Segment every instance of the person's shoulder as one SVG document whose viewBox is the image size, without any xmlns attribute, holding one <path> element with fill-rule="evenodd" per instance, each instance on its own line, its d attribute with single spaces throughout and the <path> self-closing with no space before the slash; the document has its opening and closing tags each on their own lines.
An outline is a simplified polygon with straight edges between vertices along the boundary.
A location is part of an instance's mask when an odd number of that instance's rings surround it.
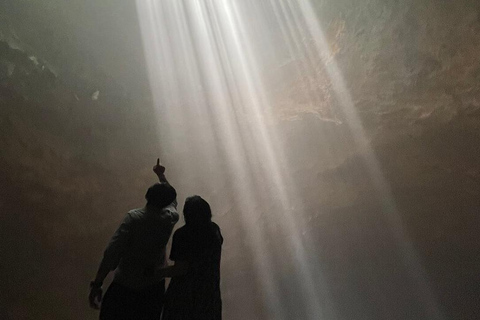
<svg viewBox="0 0 480 320">
<path fill-rule="evenodd" d="M 181 238 L 182 239 L 190 237 L 187 229 L 185 225 L 181 226 L 183 227 L 180 227 L 174 231 L 173 236 L 177 240 Z"/>
<path fill-rule="evenodd" d="M 212 229 L 214 233 L 216 238 L 221 242 L 219 243 L 223 243 L 223 238 L 220 227 L 214 222 L 212 221 L 211 223 Z"/>
<path fill-rule="evenodd" d="M 130 210 L 127 214 L 127 218 L 129 218 L 133 220 L 137 220 L 142 218 L 145 214 L 145 208 L 137 208 Z"/>
<path fill-rule="evenodd" d="M 220 227 L 219 226 L 219 225 L 212 221 L 211 224 L 212 229 L 220 233 L 221 231 Z"/>
<path fill-rule="evenodd" d="M 161 209 L 162 213 L 173 213 L 178 214 L 176 207 L 172 204 L 167 206 L 166 206 Z"/>
<path fill-rule="evenodd" d="M 168 207 L 164 207 L 161 212 L 162 216 L 168 218 L 174 223 L 176 223 L 179 219 L 179 215 L 175 207 L 173 206 L 166 206 Z"/>
</svg>

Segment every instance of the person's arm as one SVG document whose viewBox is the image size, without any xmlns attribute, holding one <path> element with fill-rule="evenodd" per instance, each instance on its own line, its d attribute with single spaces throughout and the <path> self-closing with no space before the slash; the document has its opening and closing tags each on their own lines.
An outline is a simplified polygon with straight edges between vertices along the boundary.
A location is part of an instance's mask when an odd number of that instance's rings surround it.
<svg viewBox="0 0 480 320">
<path fill-rule="evenodd" d="M 159 182 L 164 183 L 170 184 L 167 179 L 165 175 L 165 167 L 160 164 L 159 158 L 157 158 L 157 162 L 156 164 L 153 168 L 154 173 L 156 174 L 159 180 Z M 176 198 L 173 202 L 173 206 L 174 206 L 176 210 L 177 206 L 177 201 Z"/>
<path fill-rule="evenodd" d="M 169 278 L 174 277 L 181 276 L 186 274 L 188 270 L 189 264 L 187 261 L 183 261 L 179 260 L 181 261 L 175 261 L 174 265 L 169 266 L 161 269 L 157 272 L 157 276 L 160 278 Z"/>
<path fill-rule="evenodd" d="M 118 265 L 120 261 L 125 248 L 127 245 L 130 234 L 130 231 L 132 222 L 132 218 L 129 213 L 122 223 L 118 228 L 112 237 L 104 253 L 103 258 L 99 267 L 95 281 L 101 283 L 105 278 L 109 272 L 115 270 Z"/>
<path fill-rule="evenodd" d="M 102 298 L 102 288 L 103 282 L 109 272 L 115 270 L 119 263 L 129 238 L 132 219 L 129 214 L 127 216 L 117 230 L 111 239 L 105 251 L 94 281 L 89 284 L 91 289 L 89 297 L 91 308 L 98 309 Z"/>
<path fill-rule="evenodd" d="M 154 173 L 156 174 L 158 178 L 161 183 L 169 183 L 165 175 L 165 167 L 161 165 L 160 164 L 159 158 L 157 158 L 157 162 L 155 166 L 153 168 Z"/>
</svg>

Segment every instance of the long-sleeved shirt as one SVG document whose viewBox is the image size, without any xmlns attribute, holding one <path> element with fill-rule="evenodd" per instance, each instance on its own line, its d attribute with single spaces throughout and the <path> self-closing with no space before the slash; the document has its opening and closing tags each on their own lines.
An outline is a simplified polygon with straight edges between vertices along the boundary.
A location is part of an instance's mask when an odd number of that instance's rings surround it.
<svg viewBox="0 0 480 320">
<path fill-rule="evenodd" d="M 109 244 L 106 249 L 100 266 L 100 270 L 115 270 L 114 282 L 118 283 L 133 289 L 140 289 L 152 285 L 159 281 L 155 276 L 155 270 L 166 266 L 166 247 L 174 226 L 179 219 L 175 201 L 171 205 L 161 209 L 149 206 L 129 211 L 124 220 L 113 236 Z"/>
</svg>

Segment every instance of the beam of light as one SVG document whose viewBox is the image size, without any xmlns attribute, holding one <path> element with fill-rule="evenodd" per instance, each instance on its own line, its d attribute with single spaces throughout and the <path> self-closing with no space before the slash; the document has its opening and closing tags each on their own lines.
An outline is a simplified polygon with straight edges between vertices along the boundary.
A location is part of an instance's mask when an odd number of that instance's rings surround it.
<svg viewBox="0 0 480 320">
<path fill-rule="evenodd" d="M 247 85 L 246 92 L 247 96 L 252 105 L 251 110 L 254 114 L 254 118 L 253 126 L 259 133 L 259 141 L 255 144 L 259 147 L 257 151 L 265 161 L 264 170 L 268 170 L 269 174 L 265 177 L 267 184 L 272 186 L 273 193 L 270 197 L 271 199 L 276 195 L 284 212 L 280 219 L 283 228 L 291 238 L 289 250 L 294 256 L 294 260 L 299 262 L 298 266 L 299 272 L 302 277 L 299 281 L 305 293 L 307 313 L 309 319 L 321 319 L 323 315 L 319 301 L 321 301 L 318 293 L 314 285 L 316 282 L 308 265 L 306 264 L 307 258 L 296 224 L 294 217 L 287 212 L 293 207 L 292 198 L 296 196 L 288 193 L 285 187 L 291 184 L 287 179 L 287 174 L 281 173 L 286 171 L 278 159 L 285 159 L 283 152 L 280 148 L 275 133 L 269 131 L 263 119 L 264 114 L 268 112 L 270 105 L 268 100 L 264 93 L 266 91 L 263 87 L 260 75 L 256 72 L 259 68 L 255 61 L 253 51 L 250 46 L 248 40 L 238 9 L 233 1 L 231 12 L 227 12 L 228 19 L 231 23 L 231 27 L 233 31 L 235 45 L 234 50 L 245 53 L 240 58 L 240 64 L 242 67 L 242 71 L 243 82 Z"/>
<path fill-rule="evenodd" d="M 335 61 L 331 60 L 325 66 L 333 85 L 334 89 L 358 148 L 365 162 L 379 199 L 381 200 L 384 212 L 390 222 L 390 226 L 401 250 L 404 261 L 418 285 L 419 295 L 428 312 L 429 319 L 444 319 L 444 316 L 429 285 L 427 274 L 423 267 L 410 239 L 403 227 L 403 222 L 401 218 L 392 195 L 391 189 L 382 172 L 380 164 L 376 158 L 374 152 L 369 143 L 357 112 L 354 103 L 339 69 Z M 304 20 L 310 33 L 314 37 L 317 53 L 321 56 L 331 57 L 331 55 L 328 43 L 318 20 L 315 15 L 315 12 L 310 0 L 301 0 L 295 1 L 287 0 L 290 6 L 294 7 L 298 6 L 300 18 Z"/>
<path fill-rule="evenodd" d="M 274 104 L 267 92 L 261 72 L 262 68 L 258 52 L 247 25 L 253 21 L 267 40 L 272 20 L 278 24 L 282 38 L 291 58 L 300 58 L 295 63 L 297 73 L 301 76 L 316 67 L 317 58 L 321 57 L 356 144 L 366 163 L 407 264 L 412 270 L 419 284 L 419 290 L 433 320 L 443 318 L 428 286 L 425 273 L 405 232 L 388 185 L 367 139 L 350 94 L 332 55 L 310 0 L 137 0 L 137 7 L 143 38 L 152 92 L 157 114 L 162 152 L 180 167 L 177 172 L 179 183 L 187 193 L 201 193 L 210 190 L 230 189 L 246 233 L 248 246 L 253 256 L 253 262 L 261 282 L 269 319 L 288 319 L 276 277 L 275 264 L 279 253 L 271 250 L 269 242 L 275 231 L 272 226 L 263 231 L 258 223 L 265 211 L 275 211 L 274 219 L 282 233 L 288 235 L 283 253 L 297 263 L 291 276 L 301 290 L 303 314 L 305 320 L 336 319 L 335 308 L 322 272 L 315 268 L 322 262 L 311 256 L 315 251 L 308 237 L 302 237 L 299 223 L 292 213 L 300 214 L 304 209 L 299 191 L 295 189 L 294 178 L 288 170 L 286 160 L 288 151 L 280 140 L 278 132 L 269 123 L 274 117 Z M 306 83 L 306 93 L 312 103 L 318 103 L 324 98 L 313 85 Z M 275 43 L 265 41 L 263 49 L 277 59 Z M 311 36 L 315 39 L 314 46 L 303 43 L 299 38 Z M 203 189 L 192 187 L 203 185 Z M 336 146 L 328 146 L 329 151 Z"/>
<path fill-rule="evenodd" d="M 232 73 L 242 73 L 246 67 L 243 56 L 232 50 L 232 45 L 238 45 L 238 36 L 232 28 L 232 12 L 224 3 L 214 4 L 209 1 L 184 1 L 141 1 L 137 2 L 144 37 L 151 84 L 155 102 L 161 104 L 165 111 L 158 114 L 168 120 L 161 122 L 161 136 L 166 135 L 163 139 L 172 141 L 172 149 L 187 145 L 187 149 L 202 145 L 203 151 L 196 154 L 198 162 L 207 163 L 220 152 L 225 159 L 228 173 L 234 174 L 232 187 L 240 196 L 238 200 L 242 209 L 242 219 L 248 231 L 249 242 L 254 254 L 254 263 L 257 267 L 265 292 L 265 298 L 270 312 L 275 319 L 282 319 L 283 311 L 278 299 L 278 294 L 271 272 L 271 263 L 268 250 L 264 247 L 265 239 L 255 223 L 260 200 L 254 192 L 253 186 L 259 184 L 254 179 L 248 165 L 255 152 L 245 138 L 256 139 L 238 121 L 234 106 L 239 110 L 248 107 L 242 103 L 250 98 L 243 95 L 243 88 L 249 83 L 241 83 Z M 195 173 L 186 167 L 181 178 L 186 186 Z M 237 59 L 243 63 L 233 63 Z M 193 157 L 186 152 L 185 157 Z"/>
<path fill-rule="evenodd" d="M 308 260 L 305 248 L 298 231 L 299 228 L 293 215 L 289 213 L 299 197 L 295 190 L 287 190 L 286 187 L 293 184 L 290 176 L 284 165 L 282 165 L 280 159 L 285 159 L 285 155 L 274 132 L 268 133 L 264 122 L 259 121 L 254 125 L 262 130 L 262 140 L 260 144 L 265 153 L 262 157 L 267 160 L 268 166 L 274 175 L 269 175 L 271 178 L 271 183 L 274 187 L 273 192 L 279 196 L 281 207 L 285 210 L 281 220 L 282 226 L 291 238 L 289 251 L 294 255 L 294 260 L 299 262 L 298 269 L 300 278 L 299 281 L 305 293 L 307 313 L 309 319 L 321 319 L 325 314 L 322 308 L 327 306 L 331 307 L 328 295 L 324 295 L 320 300 L 320 294 L 315 285 L 319 282 L 315 280 L 309 265 L 305 262 Z M 252 100 L 258 102 L 254 110 L 258 112 L 267 109 L 271 105 L 267 98 L 264 94 L 265 90 L 260 82 L 257 82 L 255 87 L 250 89 L 252 91 Z M 255 63 L 252 51 L 246 44 L 246 53 L 249 58 L 250 73 L 247 74 L 247 79 L 259 79 L 260 75 L 253 73 L 260 68 Z M 242 22 L 238 20 L 237 24 L 241 29 Z M 241 46 L 237 49 L 241 50 Z M 326 286 L 322 289 L 326 290 Z M 329 310 L 330 314 L 333 310 Z"/>
</svg>

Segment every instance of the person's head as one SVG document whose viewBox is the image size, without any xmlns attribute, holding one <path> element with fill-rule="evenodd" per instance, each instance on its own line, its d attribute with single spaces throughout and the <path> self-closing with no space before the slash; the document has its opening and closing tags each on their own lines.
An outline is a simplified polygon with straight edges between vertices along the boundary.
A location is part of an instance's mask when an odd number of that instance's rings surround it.
<svg viewBox="0 0 480 320">
<path fill-rule="evenodd" d="M 148 189 L 145 198 L 147 201 L 147 205 L 149 205 L 157 207 L 162 208 L 170 204 L 175 200 L 177 195 L 175 190 L 172 186 L 167 183 L 156 183 Z"/>
<path fill-rule="evenodd" d="M 184 208 L 183 213 L 184 211 L 185 224 L 194 226 L 197 225 L 202 225 L 206 224 L 211 221 L 212 216 L 211 211 L 210 205 L 204 199 L 197 195 L 186 198 Z"/>
</svg>

